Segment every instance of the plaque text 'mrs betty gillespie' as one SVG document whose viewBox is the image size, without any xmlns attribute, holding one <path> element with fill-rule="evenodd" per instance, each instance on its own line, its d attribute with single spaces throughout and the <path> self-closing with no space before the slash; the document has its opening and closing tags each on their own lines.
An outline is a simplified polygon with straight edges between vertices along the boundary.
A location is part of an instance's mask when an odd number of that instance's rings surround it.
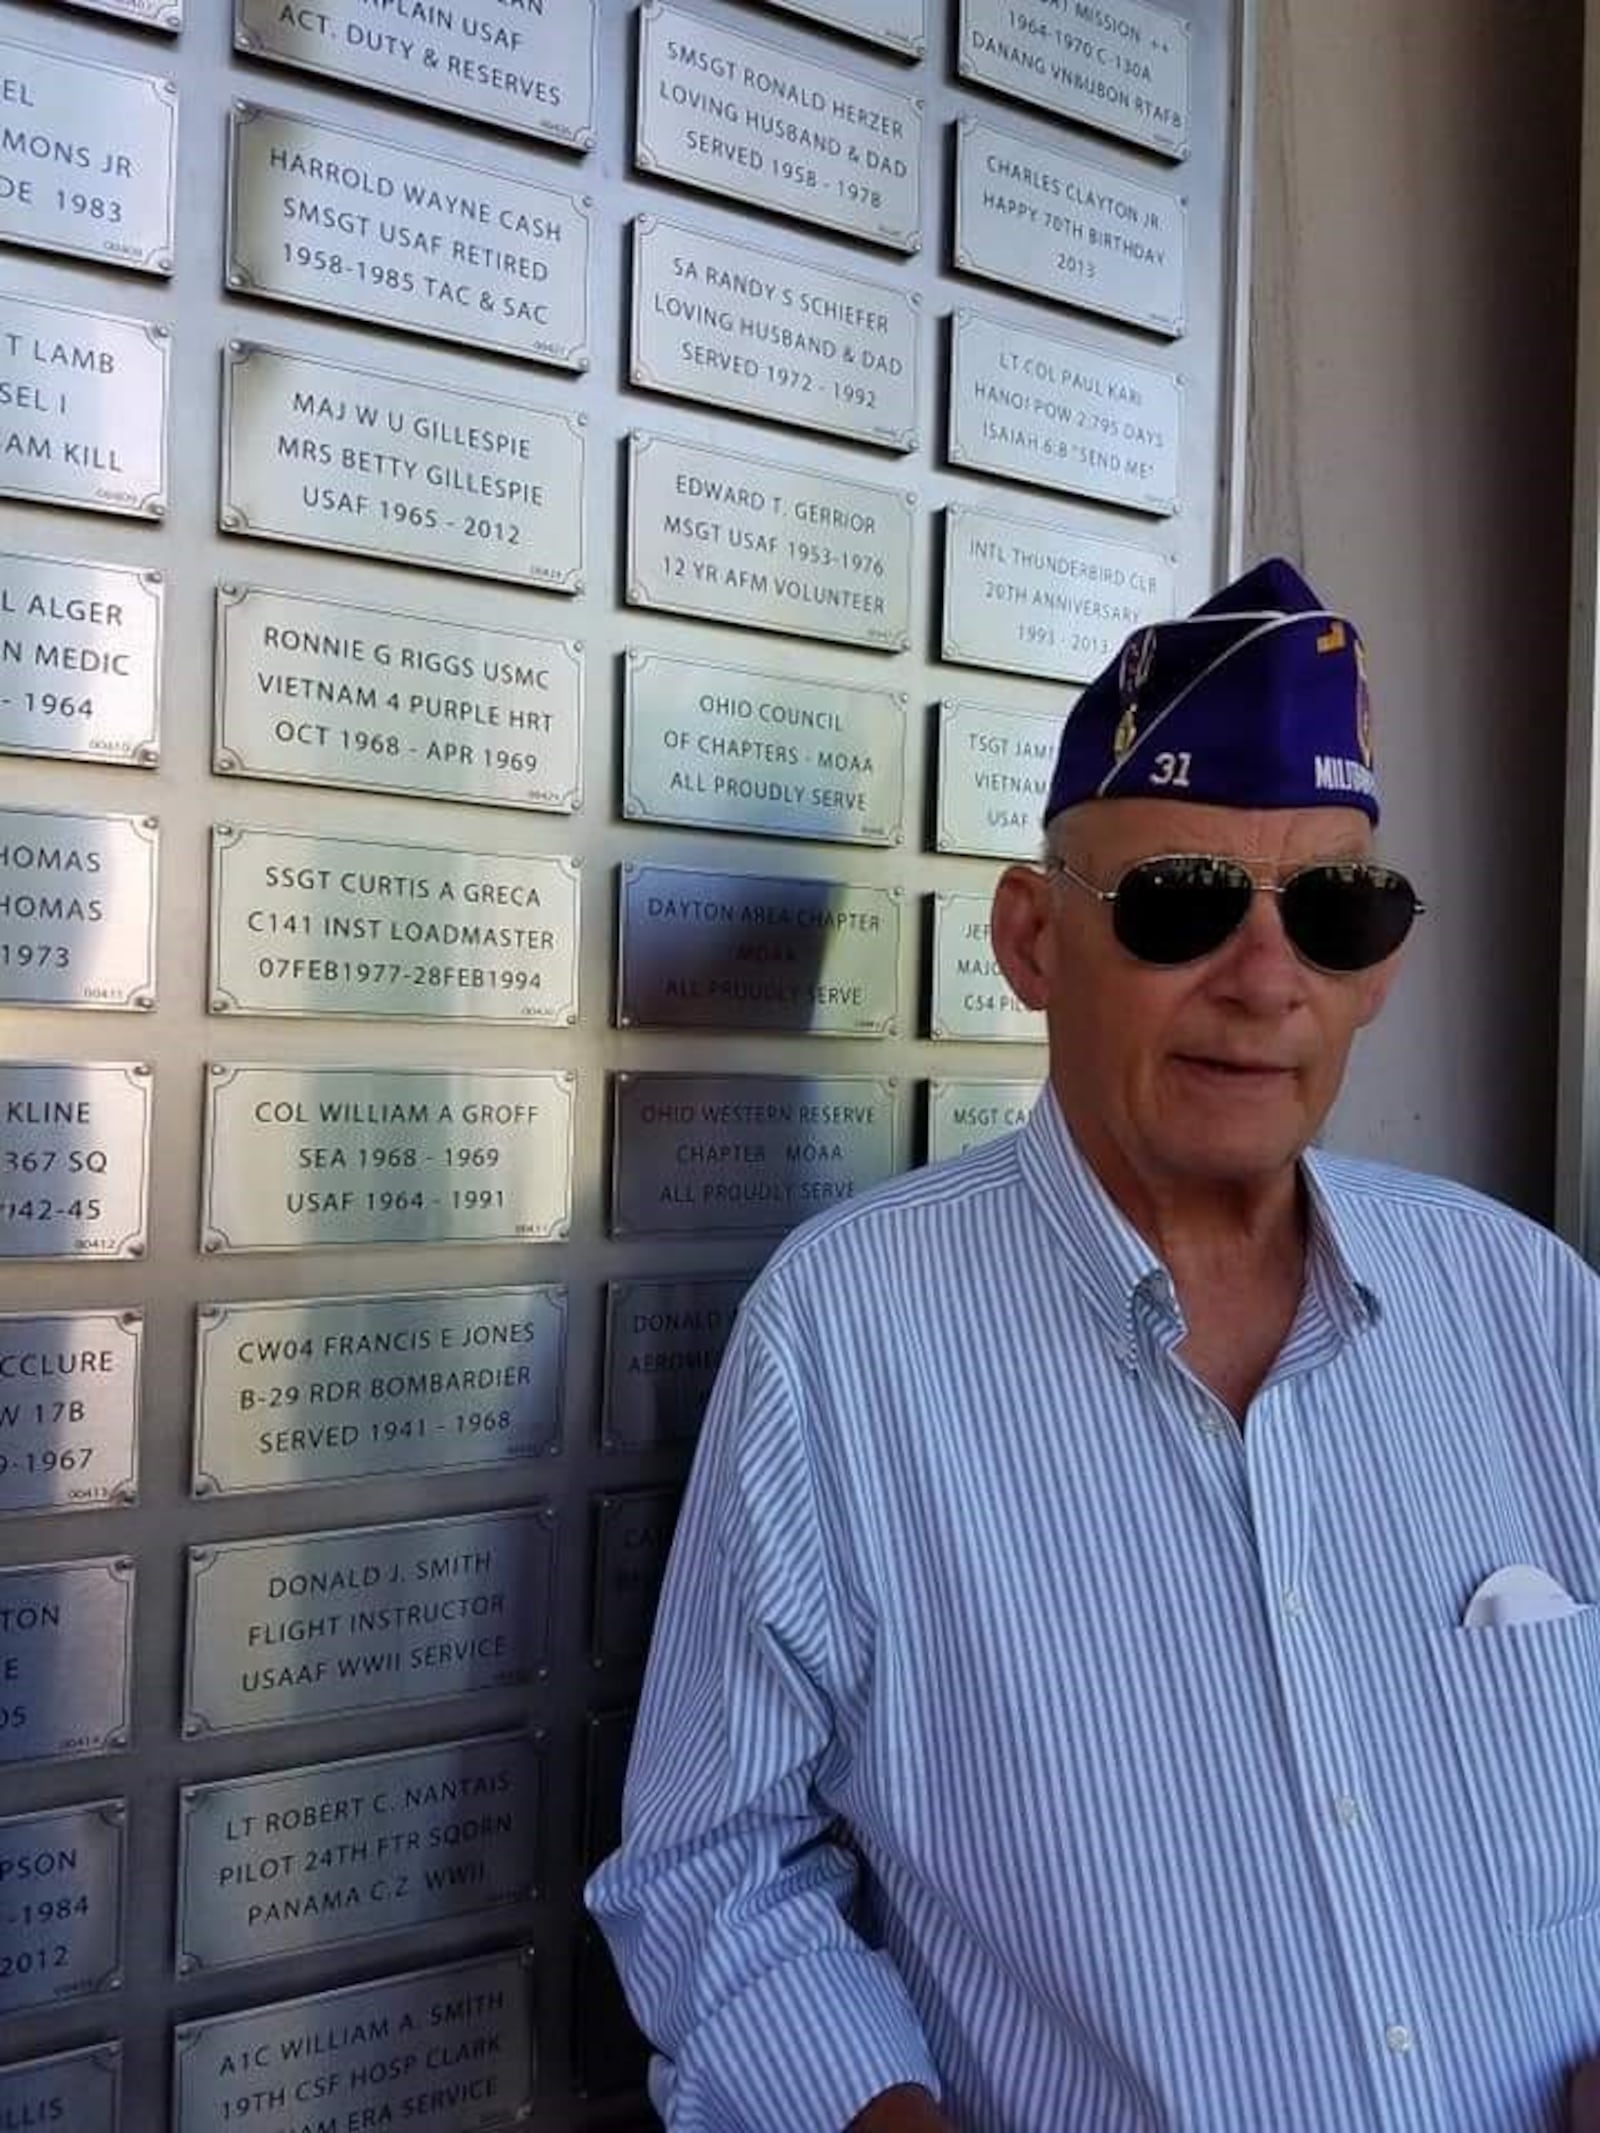
<svg viewBox="0 0 1600 2133">
<path fill-rule="evenodd" d="M 0 2014 L 115 1990 L 121 1983 L 124 1881 L 125 1809 L 121 1800 L 101 1800 L 87 1805 L 0 1821 Z M 0 2125 L 43 2126 L 57 2121 L 9 2117 L 5 2087 L 0 2084 Z M 72 2121 L 67 2133 L 80 2133 L 77 2121 Z"/>
<path fill-rule="evenodd" d="M 65 1064 L 0 1061 L 0 1258 L 134 1258 L 144 1251 L 152 1078 L 145 1066 L 125 1063 Z"/>
<path fill-rule="evenodd" d="M 126 1745 L 129 1721 L 134 1576 L 127 1558 L 104 1557 L 0 1571 L 0 1763 L 96 1755 Z"/>
<path fill-rule="evenodd" d="M 165 513 L 169 344 L 166 329 L 139 321 L 6 295 L 0 297 L 0 494 L 41 502 L 155 519 Z"/>
<path fill-rule="evenodd" d="M 0 1513 L 85 1507 L 132 1498 L 134 1492 L 143 1320 L 138 1311 L 0 1316 Z"/>
<path fill-rule="evenodd" d="M 1067 118 L 1178 157 L 1187 151 L 1189 130 L 1189 24 L 1182 15 L 1144 0 L 1002 0 L 961 0 L 958 62 L 961 75 Z"/>
<path fill-rule="evenodd" d="M 63 560 L 13 553 L 0 554 L 0 751 L 152 765 L 156 761 L 165 584 L 161 574 L 89 561 Z"/>
<path fill-rule="evenodd" d="M 171 272 L 175 207 L 177 97 L 174 83 L 165 79 L 78 60 L 7 40 L 0 47 L 0 240 L 164 275 Z"/>
<path fill-rule="evenodd" d="M 1173 609 L 1173 562 L 1168 555 L 1050 525 L 953 506 L 947 509 L 942 654 L 949 661 L 1053 678 L 1088 680 L 1111 659 L 1128 631 Z"/>
</svg>

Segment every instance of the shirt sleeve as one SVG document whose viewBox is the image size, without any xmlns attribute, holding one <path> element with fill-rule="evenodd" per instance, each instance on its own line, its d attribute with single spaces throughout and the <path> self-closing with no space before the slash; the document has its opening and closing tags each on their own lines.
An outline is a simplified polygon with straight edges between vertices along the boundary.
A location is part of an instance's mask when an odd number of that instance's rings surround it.
<svg viewBox="0 0 1600 2133">
<path fill-rule="evenodd" d="M 819 1790 L 819 1771 L 837 1748 L 835 1720 L 842 1654 L 817 1482 L 796 1375 L 753 1312 L 746 1302 L 713 1394 L 662 1595 L 625 1791 L 622 1845 L 589 1881 L 586 1901 L 608 1940 L 634 2015 L 660 2054 L 652 2069 L 652 2096 L 672 2133 L 840 2133 L 874 2096 L 900 2083 L 921 2084 L 938 2095 L 937 2075 L 903 1983 L 887 1956 L 868 1947 L 848 1923 L 857 1867 Z"/>
</svg>

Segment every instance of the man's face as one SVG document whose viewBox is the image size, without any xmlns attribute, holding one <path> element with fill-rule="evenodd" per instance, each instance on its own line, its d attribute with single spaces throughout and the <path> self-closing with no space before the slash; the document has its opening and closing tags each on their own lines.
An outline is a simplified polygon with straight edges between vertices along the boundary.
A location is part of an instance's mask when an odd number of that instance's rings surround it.
<svg viewBox="0 0 1600 2133">
<path fill-rule="evenodd" d="M 1205 1183 L 1248 1186 L 1285 1171 L 1313 1139 L 1338 1091 L 1354 1034 L 1378 1013 L 1398 958 L 1364 972 L 1336 975 L 1310 968 L 1289 947 L 1273 896 L 1256 895 L 1244 923 L 1219 949 L 1197 962 L 1166 969 L 1139 963 L 1116 941 L 1110 908 L 1058 874 L 1010 868 L 997 889 L 992 926 L 997 956 L 1019 996 L 1046 1013 L 1053 1084 L 1069 1122 L 1091 1160 L 1157 1190 Z M 1107 888 L 1138 859 L 1178 852 L 1208 853 L 1240 860 L 1259 881 L 1276 881 L 1309 862 L 1365 858 L 1371 851 L 1371 826 L 1358 809 L 1240 810 L 1167 800 L 1141 798 L 1092 802 L 1072 812 L 1066 852 L 1074 871 Z"/>
</svg>

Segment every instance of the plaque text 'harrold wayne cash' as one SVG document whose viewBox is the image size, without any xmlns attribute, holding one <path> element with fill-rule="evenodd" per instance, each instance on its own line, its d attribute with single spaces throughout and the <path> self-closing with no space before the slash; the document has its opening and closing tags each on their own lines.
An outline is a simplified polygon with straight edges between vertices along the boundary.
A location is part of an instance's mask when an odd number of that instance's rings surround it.
<svg viewBox="0 0 1600 2133">
<path fill-rule="evenodd" d="M 0 297 L 0 493 L 28 500 L 158 519 L 166 509 L 166 450 L 169 342 L 164 327 L 7 295 Z"/>
<path fill-rule="evenodd" d="M 0 751 L 150 765 L 156 760 L 165 581 L 158 573 L 86 561 L 61 560 L 11 552 L 0 554 Z"/>
<path fill-rule="evenodd" d="M 170 80 L 77 60 L 7 40 L 0 42 L 0 240 L 163 275 L 172 269 L 175 204 L 177 98 Z"/>
</svg>

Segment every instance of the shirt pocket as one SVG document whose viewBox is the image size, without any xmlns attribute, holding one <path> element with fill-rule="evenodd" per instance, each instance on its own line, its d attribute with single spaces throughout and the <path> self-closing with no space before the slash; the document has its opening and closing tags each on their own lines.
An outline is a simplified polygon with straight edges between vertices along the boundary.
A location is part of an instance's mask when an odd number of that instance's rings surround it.
<svg viewBox="0 0 1600 2133">
<path fill-rule="evenodd" d="M 1558 1620 L 1495 1628 L 1434 1630 L 1428 1639 L 1453 1741 L 1485 1857 L 1485 1867 L 1502 1916 L 1516 1930 L 1535 1933 L 1600 1907 L 1600 1608 L 1591 1607 Z"/>
</svg>

